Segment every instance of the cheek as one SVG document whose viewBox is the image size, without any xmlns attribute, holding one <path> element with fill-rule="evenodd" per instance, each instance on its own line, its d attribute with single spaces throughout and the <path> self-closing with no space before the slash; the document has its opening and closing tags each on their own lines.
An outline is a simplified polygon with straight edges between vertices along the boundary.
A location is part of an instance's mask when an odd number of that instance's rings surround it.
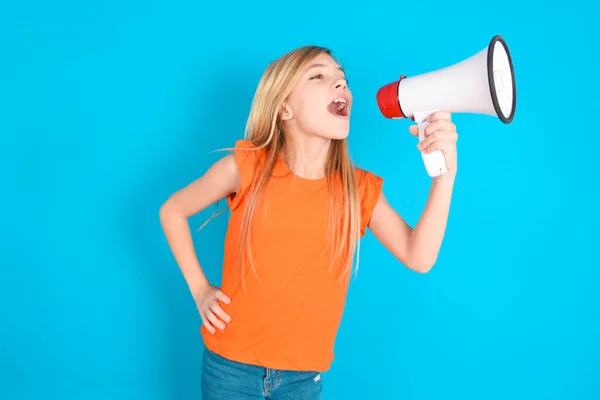
<svg viewBox="0 0 600 400">
<path fill-rule="evenodd" d="M 303 106 L 305 111 L 310 115 L 317 117 L 324 115 L 327 111 L 327 100 L 321 95 L 314 95 L 306 98 Z"/>
<path fill-rule="evenodd" d="M 308 99 L 300 103 L 299 103 L 296 109 L 296 116 L 300 122 L 304 125 L 309 125 L 317 123 L 326 115 L 327 109 L 326 107 L 322 105 L 322 101 L 314 100 L 312 101 Z"/>
</svg>

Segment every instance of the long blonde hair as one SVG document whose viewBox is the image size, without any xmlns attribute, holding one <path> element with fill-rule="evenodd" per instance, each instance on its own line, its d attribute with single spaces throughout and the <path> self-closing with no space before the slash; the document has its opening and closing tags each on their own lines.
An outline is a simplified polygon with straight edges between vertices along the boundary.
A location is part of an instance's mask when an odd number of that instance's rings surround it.
<svg viewBox="0 0 600 400">
<path fill-rule="evenodd" d="M 251 245 L 248 239 L 254 212 L 260 197 L 273 173 L 276 164 L 281 154 L 291 148 L 285 126 L 280 116 L 283 106 L 305 69 L 316 56 L 324 53 L 332 56 L 329 49 L 317 46 L 304 46 L 288 52 L 268 65 L 257 87 L 246 126 L 244 138 L 255 145 L 250 151 L 263 149 L 264 156 L 260 163 L 260 168 L 256 168 L 252 183 L 247 193 L 245 208 L 240 229 L 238 256 L 241 261 L 241 278 L 246 277 L 244 251 L 251 255 Z M 343 265 L 341 272 L 344 277 L 350 274 L 355 253 L 360 247 L 361 210 L 354 165 L 349 155 L 347 139 L 332 141 L 327 157 L 326 172 L 330 195 L 329 230 L 331 249 L 330 266 Z M 256 271 L 250 255 L 251 267 L 256 275 Z M 358 256 L 356 265 L 358 270 Z"/>
</svg>

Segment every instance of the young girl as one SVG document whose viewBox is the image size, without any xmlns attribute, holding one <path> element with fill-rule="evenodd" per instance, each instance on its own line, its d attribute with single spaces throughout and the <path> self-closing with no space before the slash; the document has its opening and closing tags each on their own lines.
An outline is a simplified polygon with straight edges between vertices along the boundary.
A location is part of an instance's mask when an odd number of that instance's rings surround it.
<svg viewBox="0 0 600 400">
<path fill-rule="evenodd" d="M 195 301 L 203 323 L 201 330 L 205 346 L 202 377 L 203 400 L 240 399 L 321 399 L 322 385 L 321 373 L 328 370 L 333 359 L 334 342 L 342 314 L 354 259 L 358 260 L 359 241 L 368 227 L 377 239 L 405 266 L 419 273 L 426 273 L 435 263 L 444 235 L 456 170 L 456 131 L 448 112 L 433 114 L 426 132 L 427 138 L 417 148 L 425 153 L 440 150 L 445 154 L 448 171 L 441 179 L 433 179 L 428 201 L 420 219 L 413 230 L 389 205 L 382 192 L 382 178 L 354 166 L 349 156 L 347 140 L 352 101 L 345 74 L 328 49 L 308 45 L 287 53 L 269 65 L 258 86 L 248 120 L 245 140 L 238 140 L 233 152 L 213 164 L 203 176 L 172 195 L 161 208 L 160 216 L 166 237 Z M 231 211 L 225 242 L 222 284 L 219 289 L 208 282 L 195 254 L 187 218 L 225 197 Z M 418 128 L 411 126 L 409 132 L 416 137 Z"/>
</svg>

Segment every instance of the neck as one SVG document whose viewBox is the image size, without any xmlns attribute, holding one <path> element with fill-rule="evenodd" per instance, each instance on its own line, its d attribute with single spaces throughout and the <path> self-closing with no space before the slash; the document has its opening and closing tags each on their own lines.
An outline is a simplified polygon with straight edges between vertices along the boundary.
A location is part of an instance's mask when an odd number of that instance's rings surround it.
<svg viewBox="0 0 600 400">
<path fill-rule="evenodd" d="M 331 143 L 331 139 L 316 137 L 311 137 L 296 135 L 290 135 L 288 138 L 289 147 L 285 152 L 283 158 L 290 169 L 297 175 L 306 179 L 319 179 L 325 176 L 326 170 L 327 156 Z"/>
</svg>

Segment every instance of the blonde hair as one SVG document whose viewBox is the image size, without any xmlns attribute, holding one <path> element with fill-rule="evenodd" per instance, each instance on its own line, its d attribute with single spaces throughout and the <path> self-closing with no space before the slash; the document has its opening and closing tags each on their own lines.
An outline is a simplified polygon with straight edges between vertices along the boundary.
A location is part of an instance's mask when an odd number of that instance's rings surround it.
<svg viewBox="0 0 600 400">
<path fill-rule="evenodd" d="M 260 167 L 256 168 L 251 185 L 246 196 L 244 213 L 240 229 L 238 256 L 242 259 L 240 272 L 242 278 L 246 276 L 243 254 L 245 250 L 250 256 L 251 267 L 257 277 L 251 255 L 251 245 L 248 239 L 254 213 L 259 199 L 272 175 L 280 155 L 291 148 L 285 126 L 280 116 L 283 105 L 311 60 L 321 54 L 332 55 L 329 49 L 317 46 L 304 46 L 288 52 L 268 65 L 256 89 L 245 131 L 244 138 L 252 143 L 256 147 L 242 150 L 253 151 L 263 149 L 264 156 L 260 161 Z M 331 249 L 330 266 L 340 263 L 343 267 L 341 272 L 344 277 L 350 274 L 355 253 L 360 249 L 361 209 L 354 165 L 349 155 L 347 139 L 332 141 L 327 157 L 326 172 L 330 195 L 329 230 Z M 358 271 L 358 256 L 356 265 Z"/>
</svg>

